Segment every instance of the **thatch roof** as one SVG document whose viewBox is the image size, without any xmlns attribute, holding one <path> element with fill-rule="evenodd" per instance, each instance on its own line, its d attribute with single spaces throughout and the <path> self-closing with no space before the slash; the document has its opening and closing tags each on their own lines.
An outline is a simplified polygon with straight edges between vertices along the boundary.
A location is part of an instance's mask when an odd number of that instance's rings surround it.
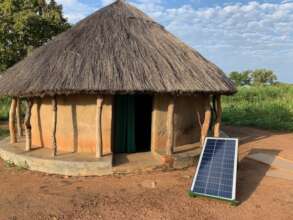
<svg viewBox="0 0 293 220">
<path fill-rule="evenodd" d="M 19 96 L 36 96 L 80 93 L 87 94 L 108 93 L 112 94 L 121 93 L 166 93 L 183 94 L 206 93 L 233 94 L 236 90 L 233 84 L 220 69 L 168 32 L 164 28 L 142 12 L 134 7 L 122 1 L 117 1 L 86 18 L 69 30 L 61 34 L 43 46 L 37 49 L 22 61 L 6 71 L 0 78 L 0 95 Z"/>
</svg>

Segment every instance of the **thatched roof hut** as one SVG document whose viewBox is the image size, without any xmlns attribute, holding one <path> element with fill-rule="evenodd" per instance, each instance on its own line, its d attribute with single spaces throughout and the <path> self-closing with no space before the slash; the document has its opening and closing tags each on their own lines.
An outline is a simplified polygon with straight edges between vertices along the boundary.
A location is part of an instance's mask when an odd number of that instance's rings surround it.
<svg viewBox="0 0 293 220">
<path fill-rule="evenodd" d="M 130 93 L 165 93 L 182 94 L 207 93 L 230 94 L 236 91 L 232 83 L 219 68 L 204 58 L 196 51 L 192 49 L 168 32 L 159 24 L 134 7 L 122 1 L 117 2 L 98 11 L 80 22 L 71 29 L 61 34 L 44 46 L 35 50 L 31 55 L 8 70 L 0 82 L 0 91 L 1 95 L 18 96 L 32 96 L 79 93 L 96 94 L 103 93 L 107 94 Z"/>
<path fill-rule="evenodd" d="M 219 130 L 220 116 L 220 95 L 229 95 L 236 92 L 236 88 L 220 69 L 215 65 L 167 31 L 159 24 L 136 8 L 120 0 L 98 11 L 81 21 L 73 27 L 34 51 L 22 61 L 7 70 L 0 78 L 0 96 L 13 96 L 11 115 L 11 133 L 14 128 L 13 119 L 17 102 L 15 98 L 25 98 L 28 102 L 26 122 L 26 128 L 28 132 L 28 150 L 33 146 L 53 147 L 63 151 L 96 152 L 98 157 L 115 152 L 136 152 L 135 147 L 141 139 L 148 144 L 145 148 L 161 154 L 172 154 L 177 146 L 191 144 L 206 136 L 210 121 L 210 97 L 214 95 L 218 101 L 218 114 L 216 129 Z M 143 133 L 137 136 L 138 128 L 147 130 L 145 137 Z M 32 141 L 30 137 L 30 128 L 32 128 Z M 126 150 L 131 144 L 133 150 Z M 125 147 L 117 147 L 117 145 L 128 145 Z"/>
</svg>

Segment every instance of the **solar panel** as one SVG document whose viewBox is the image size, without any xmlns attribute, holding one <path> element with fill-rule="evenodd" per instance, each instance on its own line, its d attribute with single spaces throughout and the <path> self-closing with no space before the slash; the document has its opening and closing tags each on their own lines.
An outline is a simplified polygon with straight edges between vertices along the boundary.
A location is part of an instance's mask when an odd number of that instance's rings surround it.
<svg viewBox="0 0 293 220">
<path fill-rule="evenodd" d="M 236 176 L 237 168 L 238 146 L 238 139 L 226 138 L 206 138 L 204 145 L 193 181 L 191 189 L 191 193 L 195 195 L 199 195 L 212 197 L 231 201 L 235 201 L 236 197 Z"/>
</svg>

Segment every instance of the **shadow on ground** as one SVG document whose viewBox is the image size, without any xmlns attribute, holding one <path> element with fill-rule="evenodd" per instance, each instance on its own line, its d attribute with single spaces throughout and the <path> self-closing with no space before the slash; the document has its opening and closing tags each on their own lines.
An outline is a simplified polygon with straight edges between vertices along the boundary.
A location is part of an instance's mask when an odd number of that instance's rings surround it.
<svg viewBox="0 0 293 220">
<path fill-rule="evenodd" d="M 237 189 L 237 199 L 240 203 L 241 204 L 248 200 L 250 197 L 255 191 L 260 184 L 262 180 L 265 176 L 270 167 L 269 165 L 252 160 L 250 159 L 244 158 L 239 162 L 238 166 Z M 256 149 L 251 149 L 248 154 L 263 153 L 277 156 L 280 152 L 280 150 L 276 150 Z"/>
</svg>

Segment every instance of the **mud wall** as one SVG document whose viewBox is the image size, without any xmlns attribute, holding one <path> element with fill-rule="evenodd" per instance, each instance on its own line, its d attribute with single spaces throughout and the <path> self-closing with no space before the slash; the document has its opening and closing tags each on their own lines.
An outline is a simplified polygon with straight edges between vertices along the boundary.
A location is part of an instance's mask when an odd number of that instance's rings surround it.
<svg viewBox="0 0 293 220">
<path fill-rule="evenodd" d="M 204 104 L 207 100 L 207 97 L 198 95 L 199 96 L 176 96 L 174 103 L 174 142 L 177 147 L 189 144 L 193 144 L 199 142 L 200 138 L 200 128 L 197 116 L 198 111 L 200 115 L 200 121 L 202 121 L 204 116 Z M 152 118 L 152 150 L 157 152 L 164 153 L 166 148 L 168 135 L 167 134 L 167 117 L 168 105 L 171 99 L 171 96 L 155 95 L 154 100 Z"/>
<path fill-rule="evenodd" d="M 73 96 L 59 96 L 57 99 L 58 104 L 57 121 L 57 143 L 59 151 L 68 152 L 74 152 L 95 153 L 96 143 L 96 97 L 87 95 L 75 95 Z M 207 99 L 205 96 L 179 96 L 175 98 L 174 109 L 174 138 L 175 146 L 182 146 L 199 142 L 200 136 L 200 129 L 196 112 L 200 112 L 200 120 L 203 121 L 204 111 L 203 106 Z M 51 102 L 51 98 L 39 98 L 34 100 L 31 119 L 32 129 L 32 144 L 35 146 L 51 148 L 52 109 Z M 167 115 L 168 107 L 171 97 L 164 95 L 155 95 L 153 101 L 151 150 L 164 153 L 167 145 Z M 103 155 L 112 153 L 113 114 L 113 96 L 105 96 L 102 111 L 102 133 Z"/>
<path fill-rule="evenodd" d="M 57 134 L 56 132 L 58 150 L 66 152 L 74 152 L 95 153 L 96 143 L 96 96 L 80 95 L 75 95 L 73 96 L 61 96 L 57 97 L 58 108 L 57 113 Z M 32 110 L 31 125 L 32 123 L 32 144 L 36 146 L 51 148 L 51 139 L 52 115 L 51 98 L 34 99 Z M 102 134 L 103 154 L 105 155 L 111 153 L 112 141 L 112 96 L 105 96 L 102 111 Z"/>
</svg>

